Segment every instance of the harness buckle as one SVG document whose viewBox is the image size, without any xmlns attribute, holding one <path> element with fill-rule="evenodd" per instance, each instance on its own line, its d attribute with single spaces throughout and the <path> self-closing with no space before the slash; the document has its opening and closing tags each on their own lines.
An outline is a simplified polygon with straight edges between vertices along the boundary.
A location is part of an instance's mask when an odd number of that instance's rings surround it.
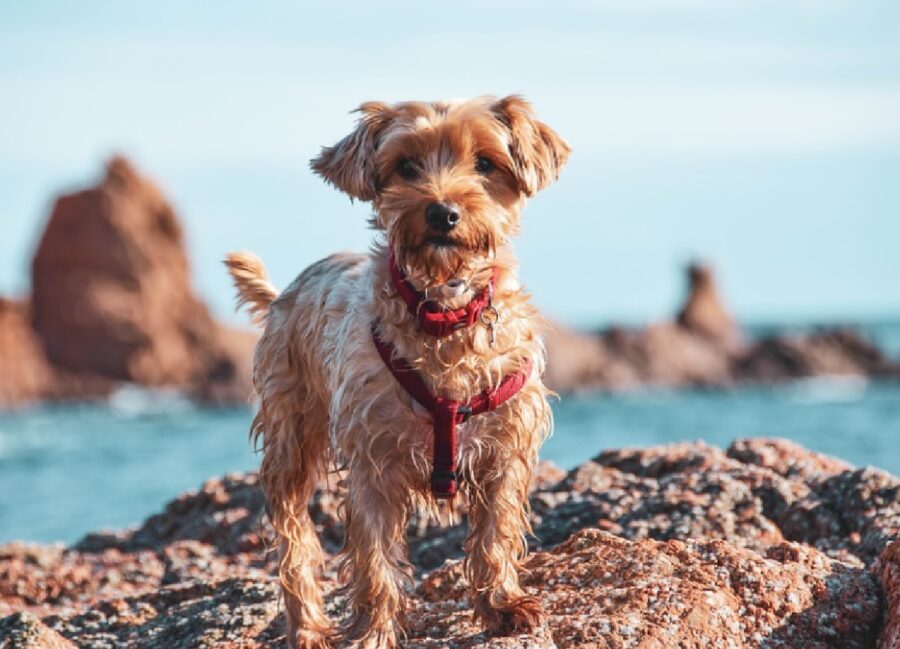
<svg viewBox="0 0 900 649">
<path fill-rule="evenodd" d="M 452 500 L 457 492 L 457 487 L 458 475 L 455 471 L 433 469 L 430 479 L 431 494 L 437 499 Z"/>
<path fill-rule="evenodd" d="M 457 408 L 457 415 L 462 415 L 462 423 L 465 423 L 473 414 L 473 408 L 469 405 L 459 405 Z"/>
</svg>

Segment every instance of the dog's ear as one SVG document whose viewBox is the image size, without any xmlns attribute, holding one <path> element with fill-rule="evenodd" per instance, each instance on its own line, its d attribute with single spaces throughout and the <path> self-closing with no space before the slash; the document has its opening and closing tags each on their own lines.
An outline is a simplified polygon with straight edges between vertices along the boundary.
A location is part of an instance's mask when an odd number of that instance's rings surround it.
<svg viewBox="0 0 900 649">
<path fill-rule="evenodd" d="M 395 114 L 391 107 L 381 102 L 366 102 L 353 112 L 362 113 L 354 131 L 333 146 L 323 148 L 319 156 L 310 161 L 311 168 L 328 182 L 352 197 L 364 201 L 371 201 L 376 197 L 378 182 L 376 173 L 374 156 L 380 133 L 394 118 Z"/>
<path fill-rule="evenodd" d="M 564 165 L 570 152 L 570 147 L 559 135 L 543 122 L 537 120 L 530 104 L 518 95 L 512 95 L 495 101 L 490 108 L 496 117 L 509 131 L 509 149 L 513 164 L 513 171 L 517 179 L 520 191 L 527 196 L 532 196 L 558 178 L 559 172 Z"/>
</svg>

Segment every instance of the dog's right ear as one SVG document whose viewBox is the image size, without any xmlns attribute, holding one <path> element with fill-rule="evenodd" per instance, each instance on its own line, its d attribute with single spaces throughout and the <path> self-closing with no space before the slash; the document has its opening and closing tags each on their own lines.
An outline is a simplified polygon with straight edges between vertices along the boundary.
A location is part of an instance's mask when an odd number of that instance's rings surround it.
<svg viewBox="0 0 900 649">
<path fill-rule="evenodd" d="M 395 111 L 388 105 L 381 102 L 366 102 L 353 112 L 361 113 L 355 130 L 332 147 L 323 147 L 319 156 L 310 162 L 311 168 L 328 182 L 352 197 L 364 201 L 371 201 L 376 197 L 378 184 L 374 156 L 378 143 L 380 132 L 395 118 Z"/>
</svg>

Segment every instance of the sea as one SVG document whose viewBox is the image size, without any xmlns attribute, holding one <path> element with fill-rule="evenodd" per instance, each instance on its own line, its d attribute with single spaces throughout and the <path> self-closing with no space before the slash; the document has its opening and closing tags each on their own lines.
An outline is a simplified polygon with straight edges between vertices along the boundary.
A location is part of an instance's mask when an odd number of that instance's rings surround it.
<svg viewBox="0 0 900 649">
<path fill-rule="evenodd" d="M 252 411 L 250 407 L 201 408 L 175 394 L 125 387 L 103 404 L 44 406 L 0 414 L 0 541 L 75 542 L 88 531 L 130 527 L 163 508 L 166 502 L 186 490 L 198 488 L 206 479 L 229 472 L 255 469 L 259 461 L 247 437 Z M 781 437 L 860 466 L 871 466 L 900 475 L 900 384 L 841 378 L 818 378 L 774 386 L 713 390 L 673 390 L 651 389 L 621 394 L 562 395 L 554 404 L 556 430 L 542 449 L 542 457 L 569 469 L 609 448 L 650 446 L 697 439 L 722 448 L 743 437 Z M 861 323 L 859 327 L 895 358 L 900 358 L 900 322 Z M 755 332 L 760 335 L 772 327 L 757 326 Z"/>
</svg>

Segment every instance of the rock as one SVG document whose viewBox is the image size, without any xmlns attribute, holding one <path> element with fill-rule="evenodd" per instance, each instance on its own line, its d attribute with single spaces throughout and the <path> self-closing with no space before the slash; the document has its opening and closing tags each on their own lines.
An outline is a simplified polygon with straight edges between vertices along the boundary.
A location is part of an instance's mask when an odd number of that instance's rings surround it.
<svg viewBox="0 0 900 649">
<path fill-rule="evenodd" d="M 219 325 L 190 287 L 189 269 L 180 221 L 161 191 L 121 156 L 109 161 L 104 179 L 95 187 L 57 198 L 32 263 L 32 293 L 29 304 L 0 303 L 0 407 L 13 407 L 30 401 L 105 397 L 122 381 L 149 387 L 176 388 L 201 401 L 212 403 L 246 403 L 251 395 L 250 368 L 256 335 Z"/>
<path fill-rule="evenodd" d="M 252 363 L 256 344 L 259 337 L 257 332 L 220 325 L 216 329 L 215 345 L 219 348 L 219 359 L 208 367 L 189 385 L 189 396 L 202 403 L 213 405 L 244 405 L 249 403 L 253 394 L 252 381 Z"/>
<path fill-rule="evenodd" d="M 188 492 L 169 502 L 163 512 L 149 517 L 139 528 L 122 533 L 106 532 L 89 534 L 75 545 L 76 549 L 87 552 L 96 552 L 113 548 L 128 552 L 143 550 L 159 551 L 176 541 L 197 541 L 211 546 L 217 554 L 230 555 L 265 549 L 262 520 L 265 509 L 264 497 L 259 487 L 256 473 L 232 474 L 209 480 L 197 491 Z"/>
<path fill-rule="evenodd" d="M 614 327 L 595 335 L 580 334 L 555 325 L 547 339 L 548 360 L 546 380 L 553 389 L 560 391 L 589 390 L 626 390 L 642 386 L 723 386 L 733 383 L 731 368 L 733 350 L 738 348 L 740 334 L 717 294 L 711 269 L 693 264 L 688 271 L 689 295 L 675 322 L 661 322 L 639 330 Z"/>
<path fill-rule="evenodd" d="M 673 323 L 658 323 L 637 332 L 626 332 L 613 329 L 603 337 L 613 356 L 634 364 L 642 385 L 661 386 L 721 386 L 732 383 L 729 371 L 729 356 L 716 341 Z"/>
<path fill-rule="evenodd" d="M 524 584 L 540 593 L 550 616 L 550 630 L 557 645 L 564 647 L 758 647 L 871 647 L 881 612 L 878 586 L 868 572 L 830 560 L 811 548 L 785 543 L 774 547 L 766 557 L 722 542 L 629 541 L 598 530 L 583 530 L 551 552 L 535 554 L 526 564 L 528 575 Z"/>
<path fill-rule="evenodd" d="M 54 366 L 46 357 L 41 341 L 31 328 L 29 304 L 18 303 L 0 298 L 0 410 L 13 408 L 48 400 L 54 401 L 95 399 L 108 396 L 115 387 L 115 382 L 92 373 L 72 373 Z"/>
<path fill-rule="evenodd" d="M 876 571 L 886 598 L 885 624 L 879 636 L 878 648 L 887 649 L 897 649 L 900 645 L 900 540 L 894 540 L 883 550 L 876 567 Z"/>
<path fill-rule="evenodd" d="M 900 374 L 897 363 L 887 358 L 882 351 L 856 331 L 846 328 L 818 330 L 809 334 L 779 335 L 767 337 L 751 345 L 737 354 L 733 364 L 733 370 L 737 379 L 744 382 L 767 383 L 789 379 L 807 378 L 820 376 L 865 377 L 890 377 L 897 378 Z"/>
<path fill-rule="evenodd" d="M 407 537 L 420 584 L 409 597 L 407 647 L 621 647 L 718 646 L 749 647 L 871 647 L 879 636 L 882 649 L 896 642 L 900 566 L 897 479 L 885 473 L 852 467 L 779 439 L 737 440 L 726 453 L 703 443 L 684 443 L 654 448 L 609 450 L 565 474 L 550 465 L 539 466 L 533 486 L 534 553 L 526 560 L 523 587 L 542 598 L 550 624 L 533 637 L 488 637 L 473 621 L 459 558 L 466 525 L 444 528 L 413 520 Z M 202 488 L 179 497 L 134 530 L 90 534 L 73 548 L 13 544 L 0 547 L 0 617 L 26 612 L 41 619 L 30 627 L 84 647 L 279 647 L 284 639 L 263 500 L 255 474 L 234 475 L 208 481 Z M 335 491 L 341 475 L 317 489 L 309 507 L 327 555 L 323 584 L 329 614 L 338 621 L 348 610 L 337 580 L 342 524 Z M 22 628 L 20 618 L 5 618 L 0 628 Z M 466 516 L 460 501 L 456 515 Z"/>
<path fill-rule="evenodd" d="M 545 342 L 548 359 L 544 380 L 553 389 L 560 392 L 570 392 L 608 388 L 626 389 L 636 387 L 641 381 L 630 366 L 615 364 L 602 339 L 597 336 L 579 333 L 568 328 L 559 323 L 553 323 L 546 336 Z"/>
<path fill-rule="evenodd" d="M 550 489 L 538 490 L 532 498 L 538 547 L 553 546 L 584 527 L 598 527 L 630 539 L 724 539 L 738 547 L 747 547 L 761 551 L 784 540 L 774 519 L 790 505 L 809 491 L 804 485 L 792 484 L 771 471 L 736 462 L 717 449 L 698 443 L 673 445 L 648 449 L 624 449 L 606 452 L 571 471 L 565 479 Z"/>
<path fill-rule="evenodd" d="M 112 599 L 82 614 L 66 618 L 51 618 L 48 623 L 62 635 L 73 639 L 84 649 L 98 649 L 110 647 L 138 647 L 142 649 L 187 649 L 193 647 L 228 648 L 283 647 L 283 637 L 280 633 L 280 624 L 275 623 L 278 606 L 277 590 L 273 580 L 232 578 L 220 581 L 197 580 L 165 587 L 136 597 Z"/>
<path fill-rule="evenodd" d="M 548 488 L 556 484 L 566 476 L 567 472 L 552 462 L 547 460 L 540 460 L 534 470 L 530 486 L 531 491 Z"/>
<path fill-rule="evenodd" d="M 155 554 L 150 552 L 125 553 L 117 550 L 108 550 L 101 553 L 88 554 L 56 546 L 47 547 L 17 543 L 0 546 L 0 617 L 24 609 L 44 615 L 61 610 L 83 608 L 112 596 L 121 596 L 155 588 L 160 584 L 166 567 Z"/>
<path fill-rule="evenodd" d="M 34 327 L 53 363 L 75 372 L 98 372 L 113 379 L 153 386 L 188 383 L 214 352 L 204 347 L 215 335 L 215 324 L 204 306 L 190 290 L 188 263 L 184 249 L 182 229 L 175 212 L 156 186 L 141 176 L 123 157 L 112 159 L 100 186 L 57 198 L 34 257 L 32 271 Z"/>
<path fill-rule="evenodd" d="M 178 541 L 194 541 L 207 545 L 226 560 L 235 557 L 246 559 L 247 553 L 261 559 L 273 534 L 265 515 L 265 504 L 256 473 L 228 475 L 207 481 L 199 490 L 186 493 L 167 504 L 163 512 L 150 517 L 137 529 L 120 532 L 93 532 L 74 545 L 76 549 L 85 552 L 100 552 L 112 549 L 128 552 L 143 550 L 159 551 Z M 463 522 L 448 528 L 414 515 L 409 526 L 410 557 L 415 566 L 428 569 L 441 565 L 448 558 L 460 556 L 466 532 L 465 521 L 466 508 L 462 499 L 455 501 L 455 518 Z M 311 516 L 326 552 L 336 553 L 342 548 L 344 531 L 340 510 L 340 475 L 328 485 L 322 485 L 315 490 L 310 505 Z M 536 468 L 532 484 L 534 489 L 549 487 L 567 474 L 550 462 L 541 461 Z M 255 566 L 263 565 L 257 561 L 249 563 Z"/>
<path fill-rule="evenodd" d="M 26 612 L 14 614 L 0 620 L 0 649 L 75 649 L 73 644 L 52 630 L 48 628 L 38 619 L 31 614 Z"/>
<path fill-rule="evenodd" d="M 806 646 L 851 648 L 872 646 L 882 612 L 878 583 L 868 572 L 833 561 L 811 548 L 787 543 L 775 547 L 767 557 L 720 542 L 629 541 L 598 530 L 582 530 L 553 551 L 533 554 L 525 564 L 524 588 L 542 599 L 549 616 L 548 626 L 533 637 L 489 637 L 473 622 L 460 562 L 455 561 L 430 574 L 414 592 L 409 602 L 407 647 L 505 647 L 569 647 L 684 646 L 791 647 Z M 147 648 L 206 646 L 227 647 L 278 647 L 283 640 L 275 580 L 259 577 L 188 581 L 131 597 L 109 599 L 78 615 L 46 617 L 47 626 L 83 647 L 128 646 Z M 326 602 L 331 615 L 339 621 L 345 612 L 333 580 L 325 580 Z"/>
<path fill-rule="evenodd" d="M 29 320 L 30 316 L 27 305 L 0 298 L 0 409 L 43 399 L 47 394 L 51 393 L 54 382 L 53 371 L 45 356 L 39 340 L 32 331 Z"/>
<path fill-rule="evenodd" d="M 718 294 L 712 269 L 707 266 L 694 262 L 687 267 L 689 294 L 676 319 L 679 325 L 726 347 L 736 346 L 740 339 L 740 333 L 733 320 Z"/>
<path fill-rule="evenodd" d="M 847 328 L 832 328 L 805 334 L 779 334 L 756 341 L 745 341 L 718 294 L 712 269 L 694 263 L 688 269 L 689 294 L 674 322 L 654 323 L 642 328 L 612 327 L 595 334 L 577 333 L 556 323 L 547 339 L 548 361 L 546 378 L 548 385 L 560 392 L 595 390 L 629 390 L 645 386 L 678 387 L 692 386 L 721 387 L 750 383 L 768 383 L 822 376 L 900 378 L 900 363 L 891 359 L 857 332 Z"/>
<path fill-rule="evenodd" d="M 728 448 L 727 455 L 735 460 L 769 469 L 786 478 L 799 478 L 807 482 L 827 478 L 853 469 L 851 465 L 838 459 L 811 451 L 789 440 L 773 438 L 753 438 L 737 440 Z"/>
<path fill-rule="evenodd" d="M 640 330 L 632 330 L 615 327 L 595 335 L 578 334 L 557 326 L 547 339 L 548 361 L 546 379 L 549 386 L 560 392 L 595 390 L 630 390 L 644 386 L 724 386 L 732 383 L 730 372 L 730 358 L 718 344 L 703 336 L 672 323 L 659 323 Z"/>
<path fill-rule="evenodd" d="M 859 557 L 867 564 L 871 564 L 891 541 L 900 537 L 900 480 L 883 471 L 867 468 L 836 474 L 814 485 L 809 494 L 791 504 L 781 519 L 781 526 L 786 538 L 811 544 L 830 555 L 842 558 L 849 554 Z"/>
</svg>

